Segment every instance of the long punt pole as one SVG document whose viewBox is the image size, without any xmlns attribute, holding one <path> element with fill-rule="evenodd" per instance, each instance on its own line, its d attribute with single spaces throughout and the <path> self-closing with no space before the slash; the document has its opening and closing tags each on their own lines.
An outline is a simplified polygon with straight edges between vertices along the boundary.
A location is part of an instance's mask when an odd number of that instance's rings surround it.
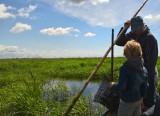
<svg viewBox="0 0 160 116">
<path fill-rule="evenodd" d="M 124 32 L 127 28 L 123 28 L 123 29 L 119 34 L 117 38 L 114 42 L 113 45 L 111 45 L 102 58 L 93 71 L 92 71 L 90 75 L 83 86 L 80 90 L 75 96 L 71 102 L 71 103 L 67 108 L 65 112 L 64 111 L 63 116 L 67 116 L 72 109 L 76 102 L 79 98 L 80 96 L 83 92 L 89 83 L 96 73 L 102 64 L 109 53 L 111 51 L 112 47 L 113 46 L 114 46 Z M 136 16 L 146 3 L 148 0 L 145 0 L 144 2 L 137 11 L 132 17 L 132 18 Z"/>
<path fill-rule="evenodd" d="M 113 73 L 114 61 L 114 45 L 113 47 L 114 39 L 114 29 L 112 29 L 112 33 L 111 44 L 112 47 L 111 52 L 111 81 L 115 80 L 114 79 Z"/>
</svg>

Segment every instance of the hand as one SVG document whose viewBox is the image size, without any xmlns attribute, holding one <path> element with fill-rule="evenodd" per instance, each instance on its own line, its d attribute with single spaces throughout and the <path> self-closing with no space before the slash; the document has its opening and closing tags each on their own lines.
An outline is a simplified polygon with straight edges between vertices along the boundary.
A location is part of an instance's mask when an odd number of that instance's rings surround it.
<svg viewBox="0 0 160 116">
<path fill-rule="evenodd" d="M 124 23 L 124 27 L 128 29 L 130 27 L 131 23 L 131 21 L 129 19 L 128 21 Z"/>
<path fill-rule="evenodd" d="M 114 84 L 114 82 L 110 82 L 109 85 L 111 88 Z"/>
<path fill-rule="evenodd" d="M 112 85 L 116 83 L 115 82 L 111 82 Z"/>
</svg>

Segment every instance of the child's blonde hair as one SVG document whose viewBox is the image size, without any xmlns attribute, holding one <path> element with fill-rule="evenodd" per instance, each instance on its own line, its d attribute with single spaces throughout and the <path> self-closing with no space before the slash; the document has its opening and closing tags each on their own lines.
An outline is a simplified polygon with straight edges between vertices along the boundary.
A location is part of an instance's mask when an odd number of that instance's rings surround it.
<svg viewBox="0 0 160 116">
<path fill-rule="evenodd" d="M 131 40 L 127 42 L 124 47 L 124 56 L 129 59 L 132 58 L 134 58 L 142 56 L 142 52 L 141 45 L 137 42 L 135 40 Z"/>
</svg>

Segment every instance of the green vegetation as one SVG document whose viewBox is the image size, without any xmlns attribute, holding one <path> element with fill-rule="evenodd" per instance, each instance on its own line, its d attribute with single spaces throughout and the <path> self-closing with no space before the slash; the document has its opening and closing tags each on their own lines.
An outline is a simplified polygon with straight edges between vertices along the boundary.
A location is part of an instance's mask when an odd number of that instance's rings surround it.
<svg viewBox="0 0 160 116">
<path fill-rule="evenodd" d="M 78 80 L 87 79 L 90 74 L 100 60 L 100 58 L 79 58 L 75 59 L 69 58 L 71 59 L 1 59 L 0 62 L 0 87 L 6 86 L 11 83 L 19 81 L 20 78 L 28 78 L 29 74 L 29 72 L 32 72 L 34 76 L 38 77 L 39 79 L 40 80 L 45 81 L 51 79 L 60 78 L 67 79 Z M 101 78 L 101 76 L 104 74 L 108 74 L 109 76 L 110 70 L 110 59 L 108 58 L 103 64 L 98 71 L 95 76 L 94 79 Z M 122 65 L 124 58 L 116 58 L 115 61 L 115 65 L 114 69 L 115 73 L 114 74 L 117 78 L 120 65 Z"/>
<path fill-rule="evenodd" d="M 18 116 L 50 116 L 54 114 L 54 116 L 60 116 L 65 109 L 76 92 L 76 89 L 73 93 L 69 93 L 67 88 L 64 83 L 57 83 L 57 85 L 54 89 L 50 90 L 44 90 L 44 84 L 51 80 L 57 79 L 61 78 L 65 80 L 83 80 L 88 78 L 88 77 L 100 60 L 100 58 L 69 58 L 67 59 L 1 59 L 0 62 L 0 115 L 3 116 L 13 115 Z M 104 108 L 99 108 L 98 110 L 94 110 L 90 107 L 93 107 L 89 98 L 87 99 L 82 96 L 80 98 L 72 110 L 70 114 L 71 116 L 76 114 L 77 115 L 94 115 L 102 114 Z M 110 58 L 107 58 L 96 74 L 93 80 L 94 81 L 100 80 L 104 74 L 110 76 Z M 119 68 L 124 62 L 125 58 L 115 58 L 114 67 L 114 79 L 116 82 L 119 72 Z M 49 95 L 51 94 L 55 97 L 47 97 L 47 100 L 44 100 L 44 95 Z M 160 62 L 157 63 L 158 70 L 160 73 Z M 62 95 L 62 99 L 60 102 L 57 95 Z"/>
<path fill-rule="evenodd" d="M 22 79 L 19 84 L 21 84 L 22 85 L 12 84 L 8 87 L 4 89 L 2 89 L 0 96 L 0 115 L 3 116 L 13 115 L 14 116 L 61 116 L 61 115 L 69 104 L 72 98 L 77 91 L 73 88 L 72 93 L 69 93 L 67 87 L 66 87 L 64 82 L 57 82 L 57 83 L 54 89 L 48 90 L 43 89 L 43 86 L 41 82 L 31 74 L 31 76 L 26 80 Z M 90 100 L 89 95 L 87 99 L 83 96 L 81 96 L 77 103 L 70 114 L 70 116 L 81 115 L 79 116 L 88 115 L 98 115 L 103 113 L 104 112 L 104 108 L 100 107 L 96 108 L 99 110 L 92 110 L 93 106 Z M 60 100 L 58 99 L 61 98 Z"/>
</svg>

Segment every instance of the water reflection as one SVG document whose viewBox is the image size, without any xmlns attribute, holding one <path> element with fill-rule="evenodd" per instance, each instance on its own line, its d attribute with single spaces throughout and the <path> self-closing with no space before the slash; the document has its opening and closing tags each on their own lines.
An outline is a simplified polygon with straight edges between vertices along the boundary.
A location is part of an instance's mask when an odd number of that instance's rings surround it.
<svg viewBox="0 0 160 116">
<path fill-rule="evenodd" d="M 44 99 L 47 103 L 51 101 L 49 100 L 53 98 L 56 100 L 60 102 L 67 101 L 71 99 L 75 94 L 75 93 L 79 92 L 79 91 L 82 87 L 84 85 L 85 81 L 65 80 L 67 81 L 62 80 L 58 80 L 58 79 L 56 80 L 52 80 L 46 83 L 43 87 L 44 91 L 43 96 Z M 85 97 L 89 104 L 89 109 L 92 111 L 93 115 L 96 111 L 98 115 L 102 114 L 101 115 L 105 112 L 106 108 L 99 104 L 100 103 L 93 102 L 93 98 L 98 89 L 99 85 L 99 83 L 97 82 L 90 82 L 82 94 Z M 74 92 L 74 88 L 76 89 Z"/>
<path fill-rule="evenodd" d="M 63 81 L 67 88 L 69 90 L 67 91 L 72 91 L 73 88 L 77 88 L 75 89 L 79 91 L 81 89 L 85 82 L 84 80 L 82 81 L 68 80 L 64 81 L 65 80 L 60 80 L 56 79 L 58 80 L 52 80 L 45 84 L 44 87 L 45 90 L 50 90 L 54 89 L 58 82 Z M 90 82 L 86 88 L 83 92 L 82 95 L 84 96 L 91 95 L 92 99 L 93 99 L 94 96 L 98 89 L 99 85 L 99 83 L 97 82 Z"/>
</svg>

